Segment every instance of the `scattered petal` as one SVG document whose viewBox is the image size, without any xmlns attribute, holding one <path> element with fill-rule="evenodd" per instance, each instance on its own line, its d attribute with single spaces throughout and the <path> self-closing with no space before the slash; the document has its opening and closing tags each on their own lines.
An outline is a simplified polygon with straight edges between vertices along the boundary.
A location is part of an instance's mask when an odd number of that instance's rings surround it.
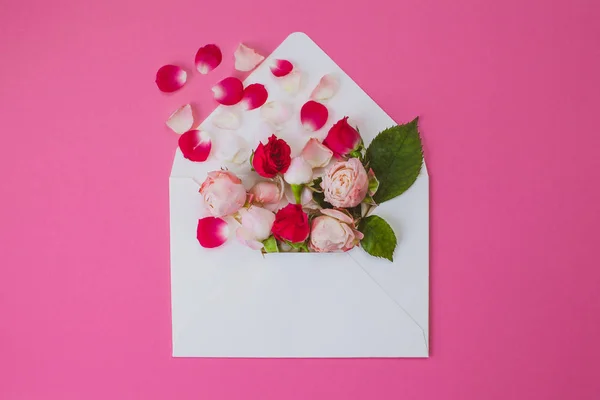
<svg viewBox="0 0 600 400">
<path fill-rule="evenodd" d="M 301 79 L 302 75 L 300 71 L 293 71 L 293 72 L 279 79 L 281 85 L 284 90 L 290 94 L 296 94 L 299 90 L 301 83 Z"/>
<path fill-rule="evenodd" d="M 181 134 L 191 129 L 194 121 L 191 105 L 187 104 L 174 111 L 170 116 L 166 122 L 166 125 L 176 133 Z"/>
<path fill-rule="evenodd" d="M 273 125 L 277 126 L 282 124 L 289 120 L 291 116 L 291 108 L 284 103 L 277 101 L 273 101 L 263 105 L 260 111 L 261 117 L 267 122 Z"/>
<path fill-rule="evenodd" d="M 182 68 L 178 66 L 172 65 L 165 65 L 158 70 L 156 75 L 156 79 L 155 81 L 159 89 L 163 92 L 173 92 L 183 87 L 187 80 L 187 72 Z"/>
<path fill-rule="evenodd" d="M 211 141 L 210 137 L 206 132 L 199 130 L 189 130 L 181 135 L 179 139 L 179 146 L 185 158 L 195 162 L 204 162 L 208 157 L 211 150 Z"/>
<path fill-rule="evenodd" d="M 330 161 L 333 155 L 333 151 L 324 145 L 316 138 L 311 138 L 306 144 L 301 152 L 301 156 L 314 168 L 321 168 L 326 166 Z"/>
<path fill-rule="evenodd" d="M 264 60 L 264 56 L 258 54 L 255 50 L 244 45 L 240 43 L 238 47 L 234 52 L 235 62 L 235 69 L 241 71 L 251 71 L 259 64 Z"/>
<path fill-rule="evenodd" d="M 272 74 L 276 77 L 282 77 L 287 75 L 293 71 L 293 65 L 289 60 L 276 59 L 271 62 L 270 67 Z"/>
<path fill-rule="evenodd" d="M 259 250 L 264 247 L 262 243 L 258 241 L 253 237 L 252 233 L 243 227 L 237 228 L 236 235 L 237 239 L 243 244 L 249 247 L 254 250 Z"/>
<path fill-rule="evenodd" d="M 240 136 L 232 132 L 224 131 L 219 133 L 215 138 L 214 149 L 213 154 L 219 161 L 237 164 L 245 163 L 249 159 L 252 150 L 246 140 Z"/>
<path fill-rule="evenodd" d="M 261 84 L 256 83 L 248 86 L 244 89 L 243 98 L 242 102 L 245 109 L 248 110 L 253 110 L 257 108 L 262 106 L 266 101 L 268 97 L 268 93 L 265 87 Z"/>
<path fill-rule="evenodd" d="M 238 78 L 234 77 L 227 77 L 215 85 L 212 89 L 214 96 L 215 100 L 221 104 L 226 105 L 234 105 L 238 103 L 242 98 L 244 90 L 242 82 Z"/>
<path fill-rule="evenodd" d="M 202 74 L 206 74 L 214 69 L 219 66 L 222 60 L 222 54 L 220 48 L 214 44 L 209 44 L 200 48 L 197 52 L 195 58 L 195 62 L 197 70 Z"/>
<path fill-rule="evenodd" d="M 322 101 L 333 97 L 339 88 L 339 82 L 336 77 L 332 74 L 325 74 L 321 79 L 319 83 L 315 88 L 311 94 L 310 98 L 314 100 Z"/>
<path fill-rule="evenodd" d="M 220 218 L 211 216 L 199 219 L 197 229 L 197 238 L 201 246 L 207 248 L 213 248 L 218 247 L 225 243 L 229 236 L 229 227 L 226 221 Z"/>
<path fill-rule="evenodd" d="M 301 122 L 303 126 L 306 130 L 312 131 L 316 131 L 322 128 L 325 124 L 327 120 L 328 116 L 328 110 L 324 105 L 312 100 L 305 103 L 301 109 Z"/>
<path fill-rule="evenodd" d="M 240 117 L 235 113 L 227 109 L 221 111 L 212 118 L 212 124 L 217 127 L 221 129 L 230 130 L 237 130 L 241 125 Z"/>
</svg>

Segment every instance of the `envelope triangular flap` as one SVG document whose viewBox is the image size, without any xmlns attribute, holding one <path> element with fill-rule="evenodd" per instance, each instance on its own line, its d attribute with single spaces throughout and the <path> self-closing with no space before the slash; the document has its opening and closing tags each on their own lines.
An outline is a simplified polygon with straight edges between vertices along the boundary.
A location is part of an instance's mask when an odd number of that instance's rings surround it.
<svg viewBox="0 0 600 400">
<path fill-rule="evenodd" d="M 173 332 L 173 355 L 178 356 L 236 357 L 428 357 L 428 178 L 425 165 L 416 183 L 404 194 L 379 206 L 375 212 L 386 219 L 395 230 L 399 240 L 393 263 L 372 257 L 359 248 L 344 254 L 283 254 L 263 256 L 234 242 L 214 250 L 203 249 L 197 243 L 195 233 L 199 210 L 198 185 L 191 178 L 203 180 L 207 172 L 221 167 L 219 162 L 192 163 L 184 159 L 178 149 L 174 159 L 170 183 Z M 291 144 L 293 153 L 297 154 L 309 136 L 300 125 L 299 110 L 323 74 L 334 73 L 340 81 L 339 93 L 326 103 L 330 113 L 327 125 L 313 136 L 323 139 L 331 126 L 346 114 L 359 128 L 367 145 L 379 131 L 397 124 L 304 33 L 293 33 L 246 79 L 245 84 L 257 82 L 264 83 L 269 92 L 269 100 L 285 100 L 294 110 L 293 117 L 277 134 Z M 289 59 L 304 74 L 301 89 L 294 97 L 285 93 L 269 71 L 268 64 L 271 59 Z M 243 113 L 243 125 L 237 133 L 243 136 L 254 146 L 273 131 L 261 120 L 259 110 Z M 212 135 L 221 133 L 211 123 L 211 119 L 223 106 L 219 106 L 200 126 Z"/>
</svg>

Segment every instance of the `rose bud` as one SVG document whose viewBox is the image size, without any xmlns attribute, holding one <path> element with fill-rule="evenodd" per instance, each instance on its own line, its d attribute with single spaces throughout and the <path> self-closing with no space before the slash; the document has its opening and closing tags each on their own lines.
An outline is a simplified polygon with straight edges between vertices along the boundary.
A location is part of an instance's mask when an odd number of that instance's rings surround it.
<svg viewBox="0 0 600 400">
<path fill-rule="evenodd" d="M 348 117 L 345 117 L 332 126 L 323 142 L 323 144 L 333 151 L 335 157 L 338 158 L 344 157 L 353 151 L 358 149 L 361 143 L 361 138 L 359 133 L 356 129 L 349 125 L 347 121 Z"/>
<path fill-rule="evenodd" d="M 310 229 L 308 219 L 308 215 L 302 210 L 302 206 L 298 204 L 289 204 L 277 212 L 274 223 L 272 228 L 272 232 L 276 239 L 295 243 L 303 243 L 308 237 Z"/>
<path fill-rule="evenodd" d="M 249 193 L 252 197 L 252 202 L 262 204 L 274 204 L 279 203 L 282 197 L 283 193 L 279 185 L 274 182 L 261 181 L 257 183 L 250 189 Z"/>
<path fill-rule="evenodd" d="M 311 233 L 309 243 L 309 248 L 316 252 L 345 252 L 356 246 L 363 237 L 362 233 L 356 230 L 353 219 L 345 212 L 333 209 L 321 209 L 322 216 L 315 217 L 312 222 Z"/>
<path fill-rule="evenodd" d="M 248 209 L 244 208 L 240 209 L 239 212 L 241 219 L 241 225 L 236 232 L 236 236 L 240 242 L 249 247 L 256 250 L 261 249 L 263 246 L 262 241 L 267 239 L 271 234 L 271 229 L 275 220 L 275 215 L 273 212 L 257 206 L 250 206 Z"/>
<path fill-rule="evenodd" d="M 202 184 L 199 190 L 209 211 L 213 216 L 218 217 L 227 216 L 232 214 L 239 210 L 245 203 L 246 199 L 246 191 L 240 179 L 233 173 L 226 171 L 212 171 L 207 174 L 207 178 Z"/>
</svg>

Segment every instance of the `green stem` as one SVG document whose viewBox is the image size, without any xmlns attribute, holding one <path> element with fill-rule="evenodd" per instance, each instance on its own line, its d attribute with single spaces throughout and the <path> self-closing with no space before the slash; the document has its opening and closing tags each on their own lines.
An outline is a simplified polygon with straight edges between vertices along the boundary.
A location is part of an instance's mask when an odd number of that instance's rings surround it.
<svg viewBox="0 0 600 400">
<path fill-rule="evenodd" d="M 291 184 L 291 188 L 293 193 L 296 204 L 301 204 L 301 196 L 304 185 L 302 184 L 299 185 L 295 184 Z"/>
</svg>

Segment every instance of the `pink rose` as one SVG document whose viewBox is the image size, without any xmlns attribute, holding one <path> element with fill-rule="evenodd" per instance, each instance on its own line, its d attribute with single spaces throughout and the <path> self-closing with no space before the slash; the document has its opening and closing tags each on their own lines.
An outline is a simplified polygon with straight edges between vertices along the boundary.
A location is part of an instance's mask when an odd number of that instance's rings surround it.
<svg viewBox="0 0 600 400">
<path fill-rule="evenodd" d="M 236 236 L 240 242 L 249 247 L 256 250 L 261 249 L 263 246 L 262 242 L 271 235 L 271 229 L 275 220 L 275 215 L 273 212 L 257 206 L 250 206 L 248 209 L 244 208 L 240 209 L 239 213 L 241 218 L 241 225 L 236 232 Z"/>
<path fill-rule="evenodd" d="M 366 196 L 368 188 L 368 176 L 366 170 L 358 158 L 352 158 L 346 161 L 338 161 L 329 168 L 323 178 L 322 187 L 324 190 L 324 200 L 336 207 L 345 208 L 357 206 Z"/>
<path fill-rule="evenodd" d="M 311 233 L 309 243 L 309 247 L 316 252 L 345 252 L 356 246 L 363 237 L 363 234 L 355 229 L 354 222 L 351 216 L 346 213 L 339 210 L 331 209 L 322 209 L 321 213 L 325 215 L 314 218 L 312 222 Z"/>
<path fill-rule="evenodd" d="M 252 197 L 252 202 L 260 204 L 277 204 L 282 199 L 283 192 L 278 184 L 274 182 L 262 181 L 257 183 L 250 189 L 249 193 Z"/>
<path fill-rule="evenodd" d="M 211 214 L 216 217 L 228 216 L 236 212 L 245 204 L 246 198 L 246 191 L 239 178 L 234 174 L 228 171 L 212 171 L 207 174 L 207 178 L 202 184 L 200 188 L 200 192 Z"/>
</svg>

